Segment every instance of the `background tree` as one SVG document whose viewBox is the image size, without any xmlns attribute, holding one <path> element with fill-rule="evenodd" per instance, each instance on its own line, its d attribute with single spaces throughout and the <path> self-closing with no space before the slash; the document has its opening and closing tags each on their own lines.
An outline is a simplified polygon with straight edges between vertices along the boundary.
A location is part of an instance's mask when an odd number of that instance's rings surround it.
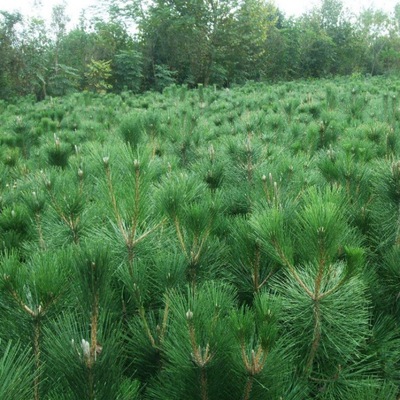
<svg viewBox="0 0 400 400">
<path fill-rule="evenodd" d="M 1 10 L 0 15 L 0 98 L 8 98 L 14 95 L 19 94 L 17 89 L 18 87 L 18 73 L 21 67 L 21 59 L 17 49 L 18 45 L 18 35 L 16 31 L 17 26 L 22 22 L 22 15 L 19 13 L 9 13 Z"/>
<path fill-rule="evenodd" d="M 25 18 L 17 13 L 2 12 L 0 19 L 0 97 L 4 99 L 20 95 L 33 94 L 39 100 L 49 95 L 61 95 L 88 87 L 87 79 L 92 59 L 98 62 L 110 60 L 110 74 L 107 91 L 122 91 L 126 89 L 136 92 L 152 89 L 160 91 L 173 84 L 186 84 L 191 86 L 215 84 L 221 86 L 253 80 L 297 79 L 307 77 L 322 77 L 357 73 L 380 74 L 399 71 L 400 63 L 398 52 L 400 48 L 399 7 L 391 14 L 369 8 L 358 15 L 352 15 L 343 5 L 342 0 L 324 0 L 310 12 L 297 17 L 287 18 L 268 0 L 150 0 L 145 3 L 137 0 L 109 0 L 101 4 L 102 12 L 92 13 L 89 19 L 83 12 L 79 24 L 71 30 L 67 30 L 69 20 L 64 3 L 54 6 L 50 24 L 39 18 Z"/>
<path fill-rule="evenodd" d="M 235 14 L 234 24 L 232 26 L 231 42 L 227 45 L 232 49 L 234 62 L 230 64 L 232 69 L 231 73 L 232 81 L 245 81 L 246 79 L 259 80 L 266 77 L 266 66 L 269 59 L 275 56 L 269 47 L 272 41 L 267 42 L 272 36 L 272 32 L 276 26 L 279 16 L 277 10 L 271 3 L 260 0 L 244 0 Z"/>
<path fill-rule="evenodd" d="M 354 26 L 351 22 L 352 15 L 345 9 L 341 0 L 323 0 L 320 8 L 321 22 L 321 27 L 332 40 L 335 46 L 335 52 L 334 61 L 331 67 L 330 73 L 335 74 L 351 74 L 361 60 L 360 59 L 358 44 L 356 38 Z"/>
<path fill-rule="evenodd" d="M 37 99 L 43 99 L 47 93 L 47 79 L 49 67 L 49 60 L 51 45 L 51 41 L 48 34 L 44 20 L 37 18 L 32 18 L 25 21 L 21 36 L 21 41 L 18 50 L 21 56 L 23 64 L 20 75 L 23 80 L 23 85 L 26 94 L 30 93 L 35 95 Z"/>
<path fill-rule="evenodd" d="M 112 75 L 111 72 L 111 60 L 106 61 L 104 60 L 96 60 L 92 59 L 91 63 L 88 64 L 88 70 L 86 74 L 88 89 L 94 91 L 98 93 L 105 93 L 107 90 L 112 88 L 112 85 L 108 82 Z"/>
<path fill-rule="evenodd" d="M 373 75 L 383 73 L 382 54 L 389 42 L 387 34 L 390 30 L 391 21 L 388 15 L 384 12 L 380 10 L 374 10 L 370 8 L 365 10 L 360 14 L 358 27 L 360 31 L 359 32 L 363 41 L 365 71 Z"/>
<path fill-rule="evenodd" d="M 224 38 L 227 33 L 237 4 L 235 0 L 226 0 L 218 2 L 212 0 L 208 1 L 196 2 L 191 0 L 183 1 L 169 1 L 159 0 L 152 5 L 144 19 L 140 21 L 141 38 L 144 46 L 147 63 L 147 71 L 155 76 L 156 65 L 165 65 L 171 70 L 177 72 L 177 82 L 193 84 L 201 83 L 207 85 L 218 69 L 218 61 L 226 48 L 224 44 Z"/>
<path fill-rule="evenodd" d="M 63 65 L 67 65 L 75 70 L 78 77 L 78 87 L 81 88 L 85 87 L 86 81 L 85 74 L 87 67 L 91 60 L 94 46 L 95 37 L 93 33 L 88 31 L 84 26 L 78 26 L 67 33 L 63 38 L 60 44 L 59 62 Z"/>
<path fill-rule="evenodd" d="M 75 69 L 69 65 L 70 61 L 66 59 L 66 64 L 60 63 L 61 44 L 67 32 L 66 29 L 70 19 L 66 13 L 66 1 L 62 3 L 54 6 L 52 10 L 52 16 L 50 24 L 51 31 L 53 38 L 52 52 L 53 54 L 52 60 L 53 62 L 48 71 L 48 84 L 50 88 L 50 94 L 57 95 L 62 95 L 66 93 L 77 86 L 78 75 Z"/>
<path fill-rule="evenodd" d="M 300 67 L 303 76 L 320 77 L 329 74 L 335 62 L 336 54 L 336 46 L 334 42 L 321 25 L 321 16 L 316 9 L 309 14 L 303 16 L 302 23 L 303 31 L 299 41 L 300 51 Z"/>
<path fill-rule="evenodd" d="M 133 49 L 129 50 L 122 50 L 115 55 L 114 60 L 114 88 L 119 91 L 124 90 L 130 90 L 134 92 L 139 92 L 141 87 L 142 76 L 142 54 L 136 50 Z"/>
</svg>

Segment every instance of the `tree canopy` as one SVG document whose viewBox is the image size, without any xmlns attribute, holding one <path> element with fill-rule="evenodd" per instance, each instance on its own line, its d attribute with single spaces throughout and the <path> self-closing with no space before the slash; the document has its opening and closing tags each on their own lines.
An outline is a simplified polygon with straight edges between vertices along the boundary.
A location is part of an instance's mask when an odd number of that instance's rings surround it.
<svg viewBox="0 0 400 400">
<path fill-rule="evenodd" d="M 323 0 L 309 12 L 295 18 L 286 16 L 271 2 L 263 0 L 153 0 L 145 2 L 136 0 L 109 0 L 102 3 L 103 12 L 87 21 L 83 13 L 79 24 L 72 29 L 66 29 L 69 20 L 64 3 L 54 5 L 50 22 L 0 10 L 0 98 L 5 99 L 29 94 L 41 99 L 47 96 L 62 95 L 75 90 L 98 90 L 100 84 L 105 92 L 160 90 L 172 84 L 185 84 L 192 87 L 213 84 L 223 87 L 248 81 L 269 81 L 357 74 L 369 74 L 374 75 L 397 72 L 400 66 L 399 3 L 390 14 L 369 7 L 356 16 L 348 11 L 340 0 Z M 93 76 L 93 67 L 103 65 Z"/>
</svg>

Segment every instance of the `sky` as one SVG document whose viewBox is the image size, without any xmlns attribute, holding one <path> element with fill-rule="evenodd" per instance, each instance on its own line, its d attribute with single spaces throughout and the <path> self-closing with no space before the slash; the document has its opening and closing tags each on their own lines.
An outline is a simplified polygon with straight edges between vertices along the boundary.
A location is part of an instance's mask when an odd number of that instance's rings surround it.
<svg viewBox="0 0 400 400">
<path fill-rule="evenodd" d="M 368 8 L 381 9 L 387 12 L 392 12 L 396 4 L 400 2 L 400 0 L 342 0 L 345 8 L 347 8 L 354 13 L 358 13 L 362 10 Z M 314 6 L 320 4 L 320 2 L 316 0 L 275 0 L 274 2 L 276 6 L 280 9 L 287 15 L 300 16 L 303 12 L 308 11 Z"/>
<path fill-rule="evenodd" d="M 0 10 L 7 11 L 12 11 L 17 10 L 21 11 L 23 15 L 33 15 L 42 17 L 47 20 L 50 19 L 52 7 L 63 2 L 60 0 L 0 0 Z M 371 7 L 389 12 L 392 12 L 396 3 L 400 2 L 400 0 L 343 0 L 345 7 L 356 13 L 363 9 Z M 304 12 L 309 10 L 315 5 L 319 4 L 319 0 L 274 0 L 275 5 L 288 16 L 299 16 Z M 97 4 L 101 4 L 101 0 L 66 0 L 67 7 L 66 10 L 71 19 L 70 27 L 75 26 L 79 19 L 80 11 L 84 8 Z"/>
<path fill-rule="evenodd" d="M 0 10 L 12 12 L 11 11 L 19 10 L 24 15 L 35 16 L 39 16 L 50 21 L 52 8 L 56 5 L 62 4 L 64 0 L 0 0 Z M 66 0 L 66 13 L 71 19 L 70 25 L 74 26 L 78 23 L 81 10 L 89 7 L 97 3 L 97 4 L 101 3 L 101 0 Z"/>
</svg>

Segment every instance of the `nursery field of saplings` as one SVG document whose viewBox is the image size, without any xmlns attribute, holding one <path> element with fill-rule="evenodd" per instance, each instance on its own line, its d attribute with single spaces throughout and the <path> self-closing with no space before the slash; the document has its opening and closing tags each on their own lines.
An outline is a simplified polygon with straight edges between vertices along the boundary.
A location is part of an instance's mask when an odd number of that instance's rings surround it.
<svg viewBox="0 0 400 400">
<path fill-rule="evenodd" d="M 160 93 L 131 95 L 77 93 L 36 103 L 28 97 L 12 104 L 0 102 L 0 398 L 16 400 L 138 400 L 300 400 L 309 399 L 396 400 L 400 392 L 400 78 L 355 78 L 303 81 L 272 85 L 251 83 L 226 90 L 199 87 L 194 90 L 172 85 Z"/>
</svg>

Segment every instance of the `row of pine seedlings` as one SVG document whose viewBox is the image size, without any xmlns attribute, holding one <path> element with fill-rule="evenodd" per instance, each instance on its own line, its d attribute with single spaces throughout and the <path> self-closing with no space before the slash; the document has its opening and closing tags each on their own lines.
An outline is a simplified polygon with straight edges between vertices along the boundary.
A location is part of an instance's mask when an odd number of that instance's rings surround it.
<svg viewBox="0 0 400 400">
<path fill-rule="evenodd" d="M 104 95 L 80 93 L 35 103 L 30 98 L 0 105 L 0 398 L 18 400 L 136 400 L 211 400 L 398 399 L 400 379 L 400 80 L 380 78 L 288 82 L 274 85 L 252 83 L 222 91 L 213 87 L 167 87 L 163 93 Z"/>
</svg>

